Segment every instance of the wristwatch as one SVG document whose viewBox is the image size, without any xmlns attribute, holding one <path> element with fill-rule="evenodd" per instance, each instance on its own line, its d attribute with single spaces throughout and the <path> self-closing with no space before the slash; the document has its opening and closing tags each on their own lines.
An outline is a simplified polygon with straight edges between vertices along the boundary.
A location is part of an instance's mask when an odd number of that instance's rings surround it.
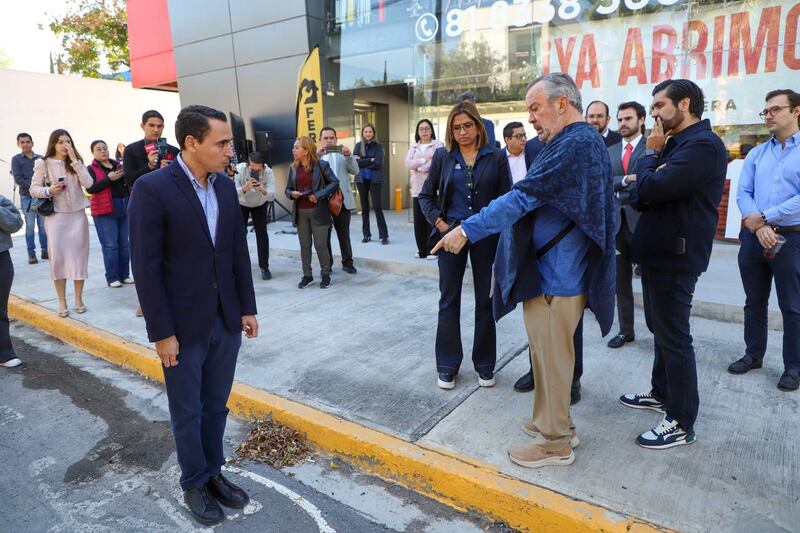
<svg viewBox="0 0 800 533">
<path fill-rule="evenodd" d="M 764 223 L 767 223 L 767 219 L 764 213 L 762 212 L 760 212 L 760 214 L 761 218 Z"/>
</svg>

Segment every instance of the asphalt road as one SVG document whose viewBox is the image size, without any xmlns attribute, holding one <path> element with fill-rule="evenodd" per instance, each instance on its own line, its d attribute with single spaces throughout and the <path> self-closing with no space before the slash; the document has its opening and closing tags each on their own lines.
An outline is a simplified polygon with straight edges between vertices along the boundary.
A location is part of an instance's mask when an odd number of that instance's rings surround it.
<svg viewBox="0 0 800 533">
<path fill-rule="evenodd" d="M 75 349 L 18 323 L 12 323 L 12 335 L 23 365 L 14 369 L 0 369 L 0 450 L 4 461 L 0 489 L 0 532 L 161 532 L 211 530 L 194 522 L 184 504 L 178 482 L 178 471 L 163 387 Z M 227 520 L 214 528 L 219 531 L 312 532 L 368 532 L 391 531 L 448 532 L 508 531 L 505 527 L 474 516 L 462 514 L 416 494 L 357 471 L 335 459 L 317 453 L 312 459 L 296 467 L 277 470 L 262 464 L 244 462 L 226 467 L 228 476 L 251 494 L 251 503 L 242 511 L 227 510 Z M 247 430 L 246 424 L 230 417 L 226 434 L 226 446 L 230 455 Z"/>
</svg>

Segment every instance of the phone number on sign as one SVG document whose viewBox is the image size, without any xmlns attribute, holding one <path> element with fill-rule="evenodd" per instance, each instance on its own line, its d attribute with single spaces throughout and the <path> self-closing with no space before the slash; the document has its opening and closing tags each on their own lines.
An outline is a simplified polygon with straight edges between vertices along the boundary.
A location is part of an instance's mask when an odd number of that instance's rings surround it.
<svg viewBox="0 0 800 533">
<path fill-rule="evenodd" d="M 511 4 L 505 0 L 497 0 L 489 7 L 490 13 L 490 24 L 492 29 L 504 29 L 510 26 L 517 27 L 522 27 L 534 24 L 543 24 L 551 22 L 557 15 L 559 19 L 566 21 L 575 19 L 581 14 L 582 4 L 577 0 L 541 0 L 515 1 Z M 462 9 L 457 7 L 446 12 L 444 26 L 444 32 L 449 37 L 458 37 L 466 31 L 478 31 L 478 6 L 472 6 Z M 639 11 L 650 5 L 673 6 L 681 0 L 604 0 L 595 8 L 595 13 L 605 16 L 615 14 L 623 4 L 629 11 Z"/>
</svg>

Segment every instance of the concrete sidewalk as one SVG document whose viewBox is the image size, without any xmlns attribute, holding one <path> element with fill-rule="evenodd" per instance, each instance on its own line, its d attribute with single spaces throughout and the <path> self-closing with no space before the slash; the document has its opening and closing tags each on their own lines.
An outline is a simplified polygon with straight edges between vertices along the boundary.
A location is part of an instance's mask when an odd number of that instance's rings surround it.
<svg viewBox="0 0 800 533">
<path fill-rule="evenodd" d="M 793 531 L 800 513 L 798 395 L 774 388 L 782 369 L 780 333 L 771 332 L 765 370 L 738 377 L 727 374 L 725 366 L 743 352 L 741 325 L 693 319 L 701 402 L 697 444 L 664 452 L 647 451 L 634 445 L 635 435 L 657 424 L 658 415 L 624 409 L 616 400 L 620 394 L 648 390 L 653 338 L 644 328 L 641 313 L 637 314 L 637 342 L 617 351 L 607 349 L 591 314 L 587 314 L 585 333 L 585 369 L 582 401 L 572 411 L 582 440 L 572 467 L 528 470 L 513 466 L 504 455 L 509 445 L 526 439 L 518 423 L 530 414 L 532 396 L 512 391 L 513 381 L 528 369 L 522 321 L 518 311 L 498 323 L 498 386 L 480 390 L 469 360 L 473 326 L 471 290 L 466 289 L 462 317 L 462 334 L 467 354 L 454 391 L 437 389 L 433 353 L 438 293 L 435 277 L 436 262 L 415 259 L 408 223 L 393 215 L 390 226 L 390 245 L 360 244 L 360 216 L 352 224 L 359 274 L 346 275 L 337 263 L 331 288 L 323 292 L 316 284 L 300 292 L 295 286 L 301 275 L 295 235 L 275 235 L 275 231 L 292 230 L 287 223 L 270 224 L 273 281 L 255 283 L 262 327 L 260 338 L 243 343 L 236 378 L 240 382 L 397 437 L 404 441 L 487 465 L 505 475 L 626 515 L 636 516 L 665 527 L 691 531 Z M 143 321 L 134 317 L 136 302 L 134 288 L 106 289 L 99 247 L 93 237 L 85 299 L 89 312 L 71 317 L 133 342 L 148 346 Z M 18 269 L 12 293 L 55 311 L 55 295 L 46 263 L 30 266 L 25 264 L 24 239 L 17 238 L 12 253 Z M 740 285 L 738 278 L 712 281 L 727 284 L 729 292 Z M 255 242 L 252 233 L 249 237 L 252 260 L 255 265 Z"/>
</svg>

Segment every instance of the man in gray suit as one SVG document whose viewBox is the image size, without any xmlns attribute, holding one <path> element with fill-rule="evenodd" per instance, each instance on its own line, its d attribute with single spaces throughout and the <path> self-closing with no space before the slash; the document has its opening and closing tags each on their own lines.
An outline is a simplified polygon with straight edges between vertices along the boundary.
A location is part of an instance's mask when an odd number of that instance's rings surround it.
<svg viewBox="0 0 800 533">
<path fill-rule="evenodd" d="M 612 168 L 613 183 L 618 205 L 617 214 L 615 218 L 616 248 L 618 253 L 616 257 L 616 296 L 620 332 L 607 343 L 610 348 L 618 348 L 635 339 L 634 330 L 634 306 L 632 285 L 633 267 L 630 257 L 630 251 L 634 233 L 640 214 L 629 205 L 628 175 L 632 182 L 635 177 L 633 173 L 637 161 L 645 151 L 647 138 L 643 135 L 646 110 L 642 105 L 636 102 L 626 102 L 619 105 L 617 113 L 618 131 L 622 137 L 622 141 L 608 147 Z"/>
</svg>

